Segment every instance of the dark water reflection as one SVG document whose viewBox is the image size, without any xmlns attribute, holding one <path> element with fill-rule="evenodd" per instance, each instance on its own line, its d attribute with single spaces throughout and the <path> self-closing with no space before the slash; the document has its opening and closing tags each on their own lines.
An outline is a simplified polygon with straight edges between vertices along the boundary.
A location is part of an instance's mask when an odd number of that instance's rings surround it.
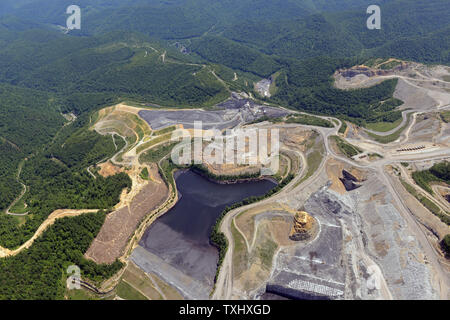
<svg viewBox="0 0 450 320">
<path fill-rule="evenodd" d="M 147 229 L 140 243 L 145 249 L 159 256 L 165 261 L 186 274 L 209 286 L 213 283 L 218 256 L 217 250 L 209 244 L 209 234 L 217 218 L 225 207 L 251 196 L 258 196 L 266 193 L 275 186 L 274 182 L 267 180 L 230 184 L 216 184 L 191 171 L 185 171 L 177 174 L 176 179 L 177 187 L 181 197 L 177 204 L 168 212 L 160 218 Z"/>
</svg>

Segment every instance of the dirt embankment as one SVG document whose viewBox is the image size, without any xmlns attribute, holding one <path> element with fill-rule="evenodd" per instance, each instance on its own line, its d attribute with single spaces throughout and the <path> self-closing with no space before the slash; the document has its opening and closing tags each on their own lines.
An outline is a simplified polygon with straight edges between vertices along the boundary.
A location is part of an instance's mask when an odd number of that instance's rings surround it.
<svg viewBox="0 0 450 320">
<path fill-rule="evenodd" d="M 109 161 L 97 165 L 100 169 L 98 173 L 102 176 L 106 178 L 107 177 L 112 176 L 121 172 L 124 172 L 124 169 L 122 167 L 116 166 Z"/>
<path fill-rule="evenodd" d="M 331 182 L 330 189 L 344 195 L 348 191 L 346 185 L 345 186 L 346 181 L 353 181 L 352 177 L 355 178 L 353 182 L 357 183 L 362 181 L 366 179 L 365 175 L 362 171 L 334 159 L 329 159 L 326 164 L 327 175 Z M 353 184 L 350 182 L 346 182 L 350 185 Z"/>
<path fill-rule="evenodd" d="M 140 190 L 132 199 L 130 202 L 124 201 L 125 205 L 108 215 L 99 233 L 84 256 L 93 260 L 97 263 L 111 263 L 123 255 L 129 240 L 137 228 L 139 224 L 146 215 L 160 206 L 166 200 L 168 193 L 168 188 L 159 175 L 155 165 L 150 168 L 151 181 L 144 185 Z"/>
</svg>

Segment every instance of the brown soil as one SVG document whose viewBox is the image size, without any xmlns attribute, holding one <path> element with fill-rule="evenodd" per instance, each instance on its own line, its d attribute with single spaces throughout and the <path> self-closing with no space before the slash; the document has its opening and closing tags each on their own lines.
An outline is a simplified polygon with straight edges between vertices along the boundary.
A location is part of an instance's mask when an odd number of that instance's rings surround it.
<svg viewBox="0 0 450 320">
<path fill-rule="evenodd" d="M 252 241 L 254 230 L 254 217 L 257 215 L 268 211 L 283 210 L 281 206 L 276 203 L 270 203 L 272 204 L 263 205 L 250 209 L 237 216 L 235 219 L 236 226 L 243 234 L 249 243 Z"/>
<path fill-rule="evenodd" d="M 130 113 L 138 114 L 140 110 L 144 109 L 146 108 L 141 108 L 129 106 L 122 103 L 115 106 L 116 110 L 122 111 Z"/>
<path fill-rule="evenodd" d="M 292 223 L 291 223 L 285 219 L 280 217 L 276 217 L 271 220 L 268 226 L 268 227 L 271 232 L 273 238 L 272 239 L 280 246 L 289 246 L 294 245 L 297 243 L 288 237 L 292 227 Z"/>
<path fill-rule="evenodd" d="M 92 243 L 85 256 L 93 260 L 98 263 L 111 263 L 123 255 L 126 247 L 129 240 L 144 217 L 149 213 L 157 208 L 164 202 L 168 195 L 168 188 L 157 173 L 155 168 L 152 168 L 152 176 L 157 181 L 149 181 L 131 201 L 129 204 L 109 214 L 108 215 L 99 233 L 96 238 Z"/>
<path fill-rule="evenodd" d="M 98 166 L 100 169 L 98 173 L 102 176 L 106 178 L 107 177 L 112 176 L 116 174 L 124 171 L 124 169 L 120 167 L 114 165 L 109 161 L 106 162 L 98 165 Z"/>
<path fill-rule="evenodd" d="M 205 163 L 206 168 L 207 167 L 208 171 L 216 175 L 223 175 L 236 176 L 249 174 L 258 173 L 260 170 L 260 166 L 256 165 L 254 166 L 246 165 L 224 164 L 213 164 Z"/>
<path fill-rule="evenodd" d="M 332 184 L 331 183 L 330 189 L 341 194 L 347 193 L 346 192 L 346 190 L 341 180 L 339 179 L 342 175 L 342 171 L 344 168 L 344 164 L 334 159 L 331 159 L 326 162 L 326 170 L 328 177 L 330 180 Z"/>
<path fill-rule="evenodd" d="M 344 185 L 340 179 L 343 175 L 341 171 L 345 169 L 359 181 L 363 181 L 366 180 L 366 175 L 364 172 L 335 159 L 329 159 L 326 164 L 326 171 L 329 179 L 332 183 L 330 189 L 341 194 L 347 193 Z"/>
<path fill-rule="evenodd" d="M 292 150 L 298 150 L 302 152 L 306 151 L 306 144 L 308 140 L 311 136 L 313 131 L 297 127 L 295 128 L 280 128 L 279 134 L 280 138 L 280 142 L 288 148 Z"/>
</svg>

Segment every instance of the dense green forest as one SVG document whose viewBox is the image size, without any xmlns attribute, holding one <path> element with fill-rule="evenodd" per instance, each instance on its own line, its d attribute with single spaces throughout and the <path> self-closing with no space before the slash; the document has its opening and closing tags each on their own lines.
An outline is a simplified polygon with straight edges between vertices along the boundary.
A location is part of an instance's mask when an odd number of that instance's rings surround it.
<svg viewBox="0 0 450 320">
<path fill-rule="evenodd" d="M 279 89 L 271 100 L 283 105 L 310 112 L 339 116 L 361 124 L 365 121 L 371 122 L 386 121 L 394 121 L 401 117 L 401 113 L 394 109 L 403 102 L 392 98 L 398 79 L 387 80 L 370 88 L 351 90 L 341 90 L 333 87 L 331 76 L 336 69 L 350 66 L 356 63 L 357 59 L 337 59 L 320 57 L 300 62 L 288 61 L 284 72 L 277 78 L 276 83 Z"/>
<path fill-rule="evenodd" d="M 208 36 L 192 42 L 191 49 L 209 61 L 222 64 L 231 68 L 246 72 L 250 72 L 261 77 L 268 77 L 280 69 L 280 65 L 272 58 L 263 54 L 256 50 L 221 37 L 216 37 Z"/>
<path fill-rule="evenodd" d="M 49 142 L 63 123 L 63 117 L 58 114 L 58 108 L 51 95 L 39 91 L 27 89 L 0 83 L 0 199 L 0 211 L 4 210 L 17 196 L 21 192 L 22 188 L 16 180 L 18 165 L 20 161 L 35 150 L 41 145 Z"/>
<path fill-rule="evenodd" d="M 122 267 L 122 263 L 118 261 L 110 265 L 97 265 L 91 261 L 84 258 L 83 254 L 88 248 L 101 227 L 105 218 L 105 212 L 87 214 L 72 218 L 65 218 L 58 220 L 39 237 L 30 248 L 23 251 L 16 256 L 5 259 L 0 259 L 0 299 L 28 299 L 33 300 L 62 299 L 66 290 L 65 281 L 67 277 L 66 270 L 68 266 L 73 265 L 80 266 L 82 277 L 94 283 L 110 277 Z"/>
<path fill-rule="evenodd" d="M 32 236 L 40 225 L 52 211 L 63 208 L 76 209 L 108 209 L 114 206 L 119 200 L 120 194 L 123 188 L 131 187 L 131 181 L 125 173 L 106 178 L 98 177 L 94 179 L 86 172 L 67 169 L 61 164 L 46 158 L 37 157 L 26 163 L 22 178 L 30 190 L 25 194 L 24 199 L 28 206 L 29 213 L 25 223 L 19 226 L 13 217 L 0 213 L 0 245 L 9 248 L 14 248 L 22 244 Z"/>
<path fill-rule="evenodd" d="M 3 210 L 9 206 L 21 191 L 22 189 L 21 185 L 16 180 L 16 174 L 18 169 L 18 165 L 23 155 L 15 146 L 4 140 L 0 140 L 0 195 L 1 193 L 0 202 L 0 210 Z"/>
<path fill-rule="evenodd" d="M 13 217 L 0 213 L 0 245 L 9 248 L 17 247 L 28 239 L 34 233 L 45 218 L 54 210 L 63 208 L 78 209 L 90 208 L 95 209 L 107 209 L 113 207 L 119 200 L 122 189 L 131 187 L 131 179 L 123 173 L 106 178 L 99 176 L 95 179 L 86 171 L 87 166 L 94 164 L 99 160 L 112 156 L 115 151 L 111 138 L 101 136 L 96 133 L 87 130 L 87 125 L 76 128 L 83 121 L 83 117 L 76 122 L 68 125 L 55 137 L 54 141 L 35 154 L 30 156 L 23 166 L 21 179 L 29 188 L 23 198 L 28 205 L 29 213 L 24 224 L 19 227 Z"/>
<path fill-rule="evenodd" d="M 209 106 L 227 98 L 228 94 L 223 85 L 209 72 L 200 65 L 191 64 L 190 60 L 175 52 L 172 56 L 169 48 L 160 48 L 158 43 L 147 43 L 148 37 L 133 34 L 127 35 L 121 32 L 112 33 L 96 37 L 62 37 L 57 31 L 33 29 L 15 33 L 15 39 L 0 49 L 0 82 L 6 82 L 18 86 L 50 92 L 60 100 L 62 105 L 73 104 L 73 100 L 94 98 L 103 101 L 113 101 L 119 97 L 144 101 L 149 101 L 170 106 Z M 93 108 L 85 105 L 76 107 L 72 111 L 86 111 Z M 164 63 L 161 56 L 165 51 L 169 51 Z M 63 111 L 68 109 L 64 106 Z"/>
</svg>

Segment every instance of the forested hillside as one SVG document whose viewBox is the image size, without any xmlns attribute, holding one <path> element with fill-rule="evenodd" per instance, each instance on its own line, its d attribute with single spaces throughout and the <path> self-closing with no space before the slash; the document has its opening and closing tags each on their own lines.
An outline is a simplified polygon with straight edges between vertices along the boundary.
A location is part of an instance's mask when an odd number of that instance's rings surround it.
<svg viewBox="0 0 450 320">
<path fill-rule="evenodd" d="M 87 171 L 88 167 L 111 156 L 117 151 L 110 136 L 101 136 L 90 129 L 90 117 L 97 109 L 126 100 L 151 103 L 168 107 L 209 107 L 228 98 L 232 90 L 254 93 L 253 83 L 276 74 L 276 93 L 266 101 L 287 107 L 319 114 L 331 114 L 361 124 L 369 122 L 394 121 L 401 117 L 396 108 L 402 102 L 392 98 L 397 80 L 390 80 L 368 89 L 342 91 L 333 87 L 331 77 L 337 68 L 349 67 L 373 57 L 393 57 L 427 63 L 450 64 L 450 4 L 448 0 L 259 0 L 77 0 L 82 12 L 82 28 L 65 33 L 66 8 L 74 2 L 70 0 L 1 0 L 0 5 L 0 246 L 14 248 L 26 241 L 53 210 L 64 208 L 91 208 L 108 210 L 118 202 L 122 189 L 130 187 L 131 181 L 126 174 L 94 179 Z M 59 221 L 30 248 L 14 258 L 0 259 L 0 298 L 61 298 L 63 293 L 62 273 L 69 263 L 82 265 L 85 276 L 93 278 L 111 275 L 120 265 L 98 266 L 83 259 L 82 255 L 103 223 L 105 215 L 100 213 Z M 29 214 L 25 217 L 14 217 L 3 212 L 23 190 L 17 178 L 19 163 L 24 165 L 19 180 L 28 186 L 23 199 Z M 371 4 L 380 4 L 382 12 L 382 30 L 368 30 L 366 26 L 366 7 Z M 62 116 L 71 111 L 77 118 L 71 123 Z"/>
<path fill-rule="evenodd" d="M 305 60 L 300 63 L 289 61 L 284 71 L 277 79 L 278 91 L 272 99 L 280 104 L 315 113 L 338 115 L 357 123 L 385 121 L 393 122 L 401 117 L 401 113 L 394 109 L 403 102 L 392 98 L 397 83 L 396 79 L 388 80 L 369 88 L 345 91 L 334 88 L 332 84 L 331 76 L 336 69 L 347 67 L 356 64 L 358 60 L 354 59 L 313 58 L 309 60 Z"/>
<path fill-rule="evenodd" d="M 67 276 L 66 270 L 71 265 L 78 265 L 85 279 L 97 281 L 110 277 L 121 267 L 122 263 L 118 261 L 110 265 L 98 265 L 84 258 L 82 253 L 86 251 L 99 230 L 105 219 L 105 212 L 100 212 L 58 220 L 39 238 L 35 242 L 32 247 L 11 258 L 5 259 L 0 259 L 0 299 L 20 299 L 39 300 L 62 299 L 65 291 L 65 280 Z"/>
<path fill-rule="evenodd" d="M 0 146 L 1 150 L 0 155 L 0 211 L 5 209 L 14 199 L 20 192 L 22 188 L 16 180 L 17 171 L 19 162 L 27 155 L 31 154 L 35 150 L 41 145 L 49 142 L 63 123 L 63 117 L 58 114 L 58 105 L 52 96 L 44 92 L 3 84 L 0 83 Z"/>
</svg>

